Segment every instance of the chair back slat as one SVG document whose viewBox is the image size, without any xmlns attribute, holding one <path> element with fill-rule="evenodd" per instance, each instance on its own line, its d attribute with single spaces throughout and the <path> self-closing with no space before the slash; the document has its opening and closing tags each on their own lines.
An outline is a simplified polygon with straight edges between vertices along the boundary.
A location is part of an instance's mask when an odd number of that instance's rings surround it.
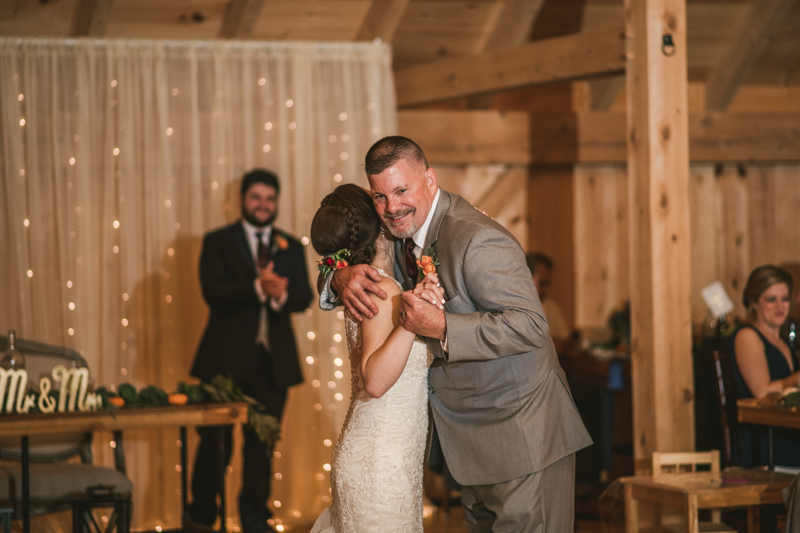
<svg viewBox="0 0 800 533">
<path fill-rule="evenodd" d="M 680 473 L 697 472 L 697 465 L 708 465 L 711 472 L 720 472 L 720 454 L 719 450 L 711 450 L 703 452 L 653 452 L 652 457 L 652 471 L 654 477 L 669 473 Z"/>
<path fill-rule="evenodd" d="M 737 395 L 733 377 L 733 362 L 731 353 L 722 342 L 712 350 L 712 355 L 714 364 L 716 385 L 715 389 L 722 431 L 722 460 L 725 467 L 733 466 L 733 441 L 738 425 L 736 414 L 736 403 Z"/>
</svg>

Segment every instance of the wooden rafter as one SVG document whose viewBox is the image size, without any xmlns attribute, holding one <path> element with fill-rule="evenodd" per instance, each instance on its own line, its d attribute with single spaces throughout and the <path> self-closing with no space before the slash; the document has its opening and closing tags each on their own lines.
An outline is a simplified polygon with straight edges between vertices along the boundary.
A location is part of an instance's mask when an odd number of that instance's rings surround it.
<svg viewBox="0 0 800 533">
<path fill-rule="evenodd" d="M 624 69 L 624 50 L 622 30 L 601 30 L 544 40 L 488 52 L 474 56 L 445 59 L 431 63 L 409 67 L 395 73 L 398 106 L 403 107 L 500 90 L 545 83 L 621 73 Z"/>
<path fill-rule="evenodd" d="M 545 0 L 506 0 L 502 11 L 484 44 L 481 51 L 490 51 L 508 47 L 521 45 L 528 41 L 533 26 Z"/>
<path fill-rule="evenodd" d="M 495 163 L 549 165 L 569 165 L 579 163 L 625 163 L 627 155 L 626 117 L 624 112 L 535 112 L 483 110 L 405 110 L 398 114 L 398 131 L 424 146 L 429 160 L 441 163 Z M 763 112 L 741 113 L 706 112 L 689 114 L 689 155 L 692 162 L 800 161 L 800 113 Z"/>
<path fill-rule="evenodd" d="M 611 108 L 625 84 L 625 80 L 624 76 L 617 76 L 588 81 L 590 107 L 593 111 L 604 111 Z"/>
<path fill-rule="evenodd" d="M 710 110 L 724 110 L 733 98 L 739 86 L 749 73 L 759 57 L 769 43 L 774 33 L 797 0 L 755 0 L 730 46 L 709 75 L 706 90 L 706 108 Z"/>
<path fill-rule="evenodd" d="M 72 31 L 72 36 L 85 36 L 100 37 L 105 35 L 108 24 L 109 16 L 113 4 L 113 0 L 80 0 L 77 5 L 73 20 Z"/>
<path fill-rule="evenodd" d="M 380 39 L 384 42 L 391 43 L 408 5 L 410 0 L 373 0 L 370 9 L 365 18 L 358 35 L 357 40 L 368 41 L 372 41 L 376 39 Z"/>
<path fill-rule="evenodd" d="M 264 5 L 265 0 L 231 0 L 227 8 L 223 22 L 219 34 L 220 38 L 238 39 L 250 37 Z"/>
<path fill-rule="evenodd" d="M 478 53 L 521 45 L 528 41 L 534 24 L 545 0 L 506 0 L 498 17 L 494 18 L 489 32 L 479 43 L 475 52 Z M 468 106 L 472 109 L 487 109 L 491 107 L 493 94 L 482 94 L 470 98 Z"/>
</svg>

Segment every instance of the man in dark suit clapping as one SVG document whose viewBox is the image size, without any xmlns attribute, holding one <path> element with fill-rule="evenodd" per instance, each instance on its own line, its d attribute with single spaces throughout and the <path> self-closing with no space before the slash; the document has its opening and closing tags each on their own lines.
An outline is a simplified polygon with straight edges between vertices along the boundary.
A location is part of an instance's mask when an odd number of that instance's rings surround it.
<svg viewBox="0 0 800 533">
<path fill-rule="evenodd" d="M 241 188 L 241 219 L 232 225 L 210 232 L 205 236 L 200 262 L 200 278 L 204 297 L 210 308 L 209 319 L 190 374 L 207 382 L 217 375 L 230 376 L 238 387 L 265 406 L 267 412 L 281 420 L 288 388 L 303 381 L 290 315 L 307 309 L 312 297 L 308 281 L 303 244 L 272 225 L 276 217 L 280 186 L 277 176 L 269 171 L 257 169 L 244 175 Z M 231 454 L 231 429 L 224 427 L 197 428 L 201 438 L 192 479 L 193 500 L 189 510 L 191 521 L 209 526 L 216 520 L 219 485 L 220 459 L 227 465 Z M 239 499 L 243 533 L 263 533 L 271 530 L 267 522 L 271 514 L 266 504 L 270 494 L 271 468 L 271 452 L 249 427 L 244 429 L 243 484 Z M 225 448 L 224 458 L 219 453 L 220 432 L 224 432 Z"/>
</svg>

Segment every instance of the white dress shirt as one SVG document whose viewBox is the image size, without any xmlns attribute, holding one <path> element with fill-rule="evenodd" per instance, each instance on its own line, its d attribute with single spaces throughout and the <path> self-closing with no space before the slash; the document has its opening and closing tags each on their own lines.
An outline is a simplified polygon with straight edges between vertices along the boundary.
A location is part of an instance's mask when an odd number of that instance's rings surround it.
<svg viewBox="0 0 800 533">
<path fill-rule="evenodd" d="M 255 264 L 258 270 L 258 238 L 257 233 L 261 232 L 261 240 L 264 245 L 269 247 L 271 241 L 272 225 L 259 228 L 242 219 L 241 222 L 246 234 L 251 253 Z M 255 290 L 261 302 L 265 303 L 269 300 L 270 307 L 276 312 L 280 311 L 288 298 L 288 293 L 286 290 L 280 299 L 270 298 L 263 289 L 260 282 L 260 278 L 257 277 L 254 281 Z"/>
<path fill-rule="evenodd" d="M 428 231 L 440 197 L 441 190 L 438 189 L 425 221 L 419 229 L 412 237 L 415 244 L 414 253 L 416 258 L 419 259 L 422 254 L 422 246 L 424 246 Z M 440 341 L 443 351 L 449 352 L 449 346 L 447 340 L 447 334 L 445 331 L 445 339 Z"/>
</svg>

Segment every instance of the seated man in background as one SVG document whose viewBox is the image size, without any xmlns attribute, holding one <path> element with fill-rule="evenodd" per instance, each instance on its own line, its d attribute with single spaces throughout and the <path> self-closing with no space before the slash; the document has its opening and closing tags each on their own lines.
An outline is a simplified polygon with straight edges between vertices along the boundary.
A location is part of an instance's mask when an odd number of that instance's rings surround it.
<svg viewBox="0 0 800 533">
<path fill-rule="evenodd" d="M 546 255 L 538 252 L 526 254 L 526 261 L 529 268 L 544 311 L 549 328 L 549 332 L 554 342 L 557 353 L 561 354 L 568 347 L 570 331 L 560 307 L 556 301 L 548 297 L 553 267 L 553 261 Z"/>
</svg>

